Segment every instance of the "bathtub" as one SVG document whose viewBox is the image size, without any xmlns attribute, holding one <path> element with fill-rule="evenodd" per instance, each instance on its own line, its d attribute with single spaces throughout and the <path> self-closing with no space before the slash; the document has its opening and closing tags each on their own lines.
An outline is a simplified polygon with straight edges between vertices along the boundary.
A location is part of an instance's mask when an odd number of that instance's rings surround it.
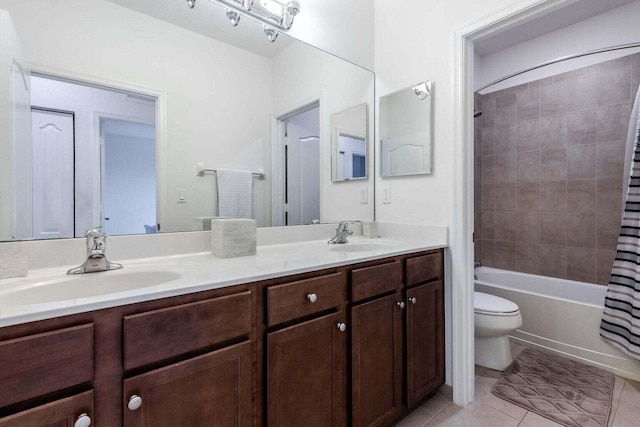
<svg viewBox="0 0 640 427">
<path fill-rule="evenodd" d="M 552 352 L 603 368 L 617 375 L 640 382 L 640 361 L 630 358 L 601 339 L 599 335 L 599 328 L 606 291 L 606 286 L 515 272 L 487 267 L 475 268 L 475 290 L 503 297 L 514 302 L 519 306 L 523 319 L 523 326 L 511 335 L 512 342 L 519 343 L 545 351 Z"/>
</svg>

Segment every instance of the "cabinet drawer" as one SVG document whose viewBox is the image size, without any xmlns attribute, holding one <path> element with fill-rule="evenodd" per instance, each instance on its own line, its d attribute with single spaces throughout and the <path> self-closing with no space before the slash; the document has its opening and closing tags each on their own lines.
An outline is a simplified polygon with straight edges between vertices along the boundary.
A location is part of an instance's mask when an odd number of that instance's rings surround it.
<svg viewBox="0 0 640 427">
<path fill-rule="evenodd" d="M 267 324 L 270 326 L 339 306 L 343 303 L 343 277 L 341 272 L 269 287 L 266 291 L 267 299 Z M 315 301 L 311 302 L 310 295 L 315 295 Z"/>
<path fill-rule="evenodd" d="M 402 282 L 402 270 L 400 261 L 393 261 L 393 262 L 367 267 L 351 270 L 351 287 L 352 301 L 355 302 L 401 288 Z"/>
<path fill-rule="evenodd" d="M 67 398 L 63 399 L 9 416 L 0 419 L 0 427 L 42 427 L 73 426 L 80 415 L 85 414 L 92 419 L 94 418 L 93 404 L 94 400 L 93 391 L 89 391 Z"/>
<path fill-rule="evenodd" d="M 407 286 L 418 284 L 442 278 L 442 252 L 439 252 L 407 259 L 406 262 L 406 272 Z"/>
<path fill-rule="evenodd" d="M 2 407 L 32 398 L 94 380 L 94 328 L 93 324 L 77 326 L 0 342 L 0 407 Z"/>
<path fill-rule="evenodd" d="M 220 343 L 237 337 L 248 336 L 251 332 L 251 291 L 246 291 L 237 294 L 151 311 L 124 317 L 124 366 L 126 370 L 136 368 Z"/>
</svg>

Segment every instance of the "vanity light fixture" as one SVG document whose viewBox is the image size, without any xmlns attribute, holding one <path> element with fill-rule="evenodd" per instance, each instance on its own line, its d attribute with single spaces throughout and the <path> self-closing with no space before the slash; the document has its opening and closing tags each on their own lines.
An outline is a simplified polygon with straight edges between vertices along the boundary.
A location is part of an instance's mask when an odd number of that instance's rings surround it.
<svg viewBox="0 0 640 427">
<path fill-rule="evenodd" d="M 420 100 L 424 100 L 430 97 L 431 95 L 431 81 L 426 81 L 417 85 L 412 88 L 415 94 Z"/>
<path fill-rule="evenodd" d="M 277 29 L 286 30 L 291 28 L 295 17 L 300 11 L 300 2 L 293 0 L 284 3 L 280 0 L 208 0 L 222 5 L 226 7 L 226 15 L 233 26 L 237 26 L 242 15 L 244 15 L 262 22 L 264 31 L 269 41 L 274 42 L 279 34 Z M 196 0 L 187 0 L 188 6 L 193 9 L 195 5 Z"/>
<path fill-rule="evenodd" d="M 274 42 L 277 38 L 278 34 L 278 31 L 274 28 L 266 24 L 263 24 L 263 29 L 267 37 L 270 42 Z"/>
<path fill-rule="evenodd" d="M 240 20 L 240 14 L 228 8 L 226 10 L 226 15 L 229 19 L 231 23 L 233 26 L 237 26 Z"/>
</svg>

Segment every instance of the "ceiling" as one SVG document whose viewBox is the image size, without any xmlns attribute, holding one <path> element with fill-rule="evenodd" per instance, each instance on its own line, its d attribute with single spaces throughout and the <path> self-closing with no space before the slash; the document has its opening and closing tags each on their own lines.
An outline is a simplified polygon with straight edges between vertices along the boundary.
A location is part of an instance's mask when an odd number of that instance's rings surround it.
<svg viewBox="0 0 640 427">
<path fill-rule="evenodd" d="M 107 0 L 113 3 L 145 14 L 163 21 L 170 23 L 235 46 L 265 57 L 272 58 L 295 40 L 281 32 L 276 41 L 272 43 L 268 41 L 260 25 L 246 17 L 242 18 L 236 27 L 232 26 L 225 14 L 225 8 L 209 0 L 197 0 L 194 9 L 189 9 L 186 0 Z"/>
<path fill-rule="evenodd" d="M 525 23 L 481 39 L 474 42 L 474 52 L 483 57 L 495 53 L 510 47 L 571 25 L 621 6 L 631 3 L 637 0 L 580 0 L 571 4 L 547 14 L 536 18 Z"/>
</svg>

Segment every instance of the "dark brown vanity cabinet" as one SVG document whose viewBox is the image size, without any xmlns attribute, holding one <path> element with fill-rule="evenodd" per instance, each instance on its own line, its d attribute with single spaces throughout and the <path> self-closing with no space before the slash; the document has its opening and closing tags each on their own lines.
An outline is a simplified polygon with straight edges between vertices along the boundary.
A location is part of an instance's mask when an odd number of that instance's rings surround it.
<svg viewBox="0 0 640 427">
<path fill-rule="evenodd" d="M 174 364 L 124 380 L 124 394 L 125 398 L 124 427 L 174 427 L 178 426 L 201 427 L 225 427 L 229 426 L 248 427 L 252 425 L 251 368 L 251 346 L 247 341 Z"/>
<path fill-rule="evenodd" d="M 407 407 L 412 407 L 444 383 L 445 378 L 444 355 L 444 304 L 442 252 L 438 251 L 427 255 L 407 259 L 405 263 L 406 279 L 406 358 L 406 380 L 407 388 L 406 393 Z"/>
<path fill-rule="evenodd" d="M 403 322 L 402 265 L 398 259 L 393 261 L 354 269 L 350 272 L 351 284 L 351 390 L 352 425 L 356 427 L 367 426 L 387 426 L 400 415 L 402 408 L 402 364 Z"/>
<path fill-rule="evenodd" d="M 252 303 L 250 290 L 225 296 L 124 316 L 124 367 L 127 371 L 161 364 L 166 366 L 126 378 L 123 383 L 124 427 L 169 427 L 178 426 L 201 427 L 224 427 L 228 426 L 249 427 L 252 423 L 252 348 L 248 339 L 252 331 Z M 221 345 L 220 349 L 193 357 L 183 357 L 188 354 L 199 353 Z M 223 344 L 237 340 L 241 343 L 229 345 Z M 178 360 L 170 365 L 163 361 Z"/>
<path fill-rule="evenodd" d="M 356 427 L 389 425 L 410 408 L 423 399 L 444 383 L 444 324 L 442 276 L 442 252 L 438 251 L 416 257 L 407 257 L 351 270 L 351 320 L 352 324 L 351 341 L 351 391 L 352 425 Z"/>
<path fill-rule="evenodd" d="M 296 275 L 104 309 L 0 328 L 0 427 L 68 427 L 72 426 L 125 427 L 261 427 L 390 426 L 444 382 L 444 327 L 442 250 L 391 257 Z"/>
<path fill-rule="evenodd" d="M 94 324 L 84 324 L 78 326 L 49 330 L 45 332 L 25 335 L 0 341 L 0 408 L 13 406 L 19 409 L 24 401 L 33 401 L 37 406 L 0 418 L 0 427 L 52 427 L 72 425 L 79 419 L 90 422 L 94 415 L 93 406 L 93 392 L 89 391 L 47 403 L 39 403 L 46 400 L 46 395 L 56 395 L 60 390 L 82 388 L 87 389 L 94 378 Z"/>
<path fill-rule="evenodd" d="M 42 405 L 36 407 L 7 417 L 0 418 L 0 427 L 68 427 L 76 425 L 81 426 L 88 426 L 93 424 L 93 403 L 94 397 L 92 391 L 83 393 Z"/>
<path fill-rule="evenodd" d="M 340 272 L 267 287 L 266 292 L 267 299 L 266 324 L 272 327 L 266 334 L 266 413 L 267 425 L 271 427 L 323 427 L 330 426 L 339 427 L 347 425 L 346 406 L 347 376 L 347 328 L 344 310 L 344 274 Z"/>
</svg>

